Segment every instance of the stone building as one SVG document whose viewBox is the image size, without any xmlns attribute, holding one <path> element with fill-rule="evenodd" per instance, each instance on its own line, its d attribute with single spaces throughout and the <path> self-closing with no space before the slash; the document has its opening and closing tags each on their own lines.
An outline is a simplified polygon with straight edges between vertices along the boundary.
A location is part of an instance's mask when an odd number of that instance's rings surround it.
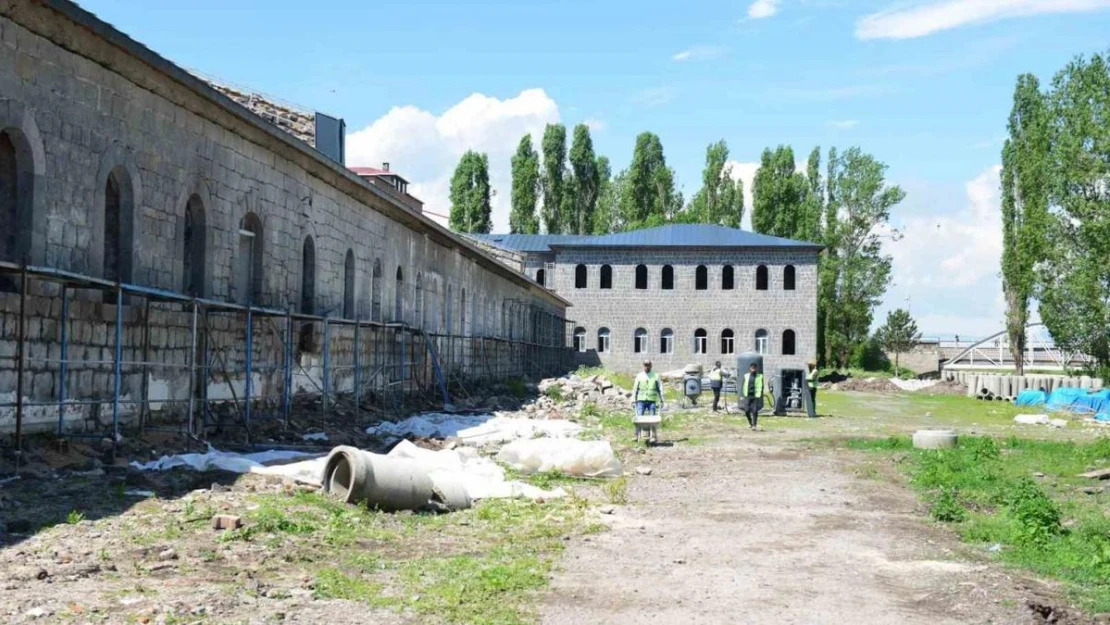
<svg viewBox="0 0 1110 625">
<path fill-rule="evenodd" d="M 816 354 L 817 259 L 820 247 L 810 243 L 779 238 L 719 226 L 681 224 L 601 236 L 553 235 L 472 235 L 477 241 L 517 253 L 522 272 L 572 302 L 568 332 L 580 362 L 601 364 L 620 370 L 635 370 L 646 357 L 652 359 L 660 371 L 679 368 L 692 361 L 708 366 L 719 359 L 725 367 L 735 366 L 735 356 L 744 351 L 763 352 L 768 374 L 783 368 L 802 369 Z"/>
<path fill-rule="evenodd" d="M 107 403 L 115 416 L 165 409 L 173 402 L 252 397 L 298 390 L 351 391 L 354 354 L 362 354 L 366 379 L 382 380 L 393 353 L 412 359 L 412 342 L 385 327 L 411 329 L 410 340 L 421 334 L 488 338 L 527 345 L 530 362 L 555 356 L 563 347 L 566 301 L 429 219 L 402 197 L 407 189 L 385 189 L 347 169 L 339 160 L 304 142 L 307 119 L 296 118 L 288 129 L 259 115 L 67 0 L 2 0 L 0 12 L 0 429 L 102 425 Z M 487 349 L 484 343 L 439 346 L 466 375 L 522 368 L 524 349 Z M 288 358 L 286 322 L 312 326 Z M 501 354 L 507 361 L 472 367 L 479 355 Z M 367 323 L 360 340 L 379 342 L 356 345 L 355 319 Z M 330 361 L 344 360 L 346 371 L 320 372 Z M 195 331 L 197 306 L 202 310 L 203 346 Z M 420 374 L 401 364 L 395 376 Z M 264 343 L 264 330 L 279 339 Z"/>
</svg>

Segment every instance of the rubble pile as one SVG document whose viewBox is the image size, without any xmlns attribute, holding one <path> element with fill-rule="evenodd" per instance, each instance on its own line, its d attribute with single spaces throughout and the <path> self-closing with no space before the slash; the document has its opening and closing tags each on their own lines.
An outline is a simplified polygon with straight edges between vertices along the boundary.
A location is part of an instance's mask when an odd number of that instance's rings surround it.
<svg viewBox="0 0 1110 625">
<path fill-rule="evenodd" d="M 533 402 L 523 407 L 524 411 L 529 413 L 568 410 L 579 411 L 584 407 L 591 404 L 600 410 L 628 408 L 632 396 L 631 391 L 620 388 L 603 375 L 592 375 L 585 378 L 572 374 L 567 376 L 542 380 L 538 385 L 539 397 Z"/>
</svg>

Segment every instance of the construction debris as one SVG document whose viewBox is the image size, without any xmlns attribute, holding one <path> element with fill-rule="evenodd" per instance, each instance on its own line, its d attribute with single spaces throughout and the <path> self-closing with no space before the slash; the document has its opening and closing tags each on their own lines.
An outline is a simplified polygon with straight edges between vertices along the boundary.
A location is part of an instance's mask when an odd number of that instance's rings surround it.
<svg viewBox="0 0 1110 625">
<path fill-rule="evenodd" d="M 569 408 L 578 411 L 588 405 L 592 405 L 599 409 L 623 409 L 628 407 L 632 397 L 631 391 L 622 389 L 616 385 L 606 377 L 601 375 L 592 375 L 584 378 L 573 374 L 565 377 L 545 379 L 539 383 L 538 388 L 541 395 L 536 401 L 523 408 L 527 412 L 541 412 Z"/>
<path fill-rule="evenodd" d="M 1099 469 L 1080 474 L 1078 477 L 1092 479 L 1105 480 L 1110 479 L 1110 469 Z"/>
</svg>

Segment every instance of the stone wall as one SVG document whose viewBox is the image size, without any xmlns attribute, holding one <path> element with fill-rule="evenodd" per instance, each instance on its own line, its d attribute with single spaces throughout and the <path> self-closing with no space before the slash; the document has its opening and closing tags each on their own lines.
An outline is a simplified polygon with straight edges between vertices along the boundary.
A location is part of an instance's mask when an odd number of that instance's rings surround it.
<svg viewBox="0 0 1110 625">
<path fill-rule="evenodd" d="M 768 334 L 768 348 L 765 357 L 765 370 L 772 373 L 782 368 L 805 369 L 805 363 L 816 355 L 817 252 L 776 249 L 717 250 L 621 249 L 566 248 L 558 249 L 554 291 L 572 302 L 570 326 L 585 329 L 587 351 L 578 355 L 583 363 L 599 362 L 616 370 L 635 370 L 645 357 L 653 360 L 658 371 L 677 369 L 692 361 L 708 365 L 719 359 L 725 367 L 734 367 L 737 353 L 754 350 L 756 330 L 765 329 Z M 641 262 L 648 267 L 648 289 L 635 290 L 635 269 Z M 707 330 L 707 354 L 694 354 L 694 334 L 698 328 Z M 661 354 L 661 333 L 665 328 L 674 331 L 674 354 Z M 646 353 L 634 353 L 634 331 L 643 327 L 648 335 Z M 795 355 L 782 355 L 782 339 L 785 330 L 795 331 Z M 599 289 L 600 267 L 605 264 L 612 266 L 612 290 Z M 734 355 L 723 354 L 721 336 L 726 328 L 735 332 Z M 588 288 L 575 288 L 575 267 L 582 262 L 588 268 Z M 756 269 L 761 264 L 769 268 L 768 290 L 756 290 Z M 669 264 L 674 268 L 674 289 L 661 289 L 662 266 Z M 599 328 L 610 329 L 610 353 L 597 353 Z M 696 267 L 705 264 L 708 274 L 707 290 L 695 290 Z M 795 266 L 795 290 L 783 290 L 783 272 L 786 265 Z M 722 270 L 726 264 L 734 268 L 734 290 L 722 290 Z"/>
<path fill-rule="evenodd" d="M 555 343 L 556 332 L 538 336 L 528 318 L 563 318 L 566 303 L 428 219 L 402 207 L 364 181 L 84 11 L 67 1 L 0 0 L 0 130 L 13 129 L 25 149 L 16 153 L 30 172 L 27 219 L 17 223 L 28 263 L 94 277 L 108 277 L 105 249 L 110 230 L 120 233 L 118 271 L 125 282 L 181 293 L 186 283 L 186 205 L 196 208 L 191 221 L 204 253 L 199 262 L 203 297 L 222 301 L 250 303 L 280 310 L 300 308 L 307 283 L 312 283 L 311 311 L 319 315 L 341 316 L 349 296 L 359 318 L 405 323 L 441 333 L 509 336 L 509 319 L 518 318 L 519 339 Z M 108 348 L 105 324 L 116 315 L 100 291 L 75 291 L 71 350 L 102 360 Z M 60 353 L 59 302 L 57 285 L 36 282 L 29 290 L 31 309 L 27 350 L 32 358 Z M 153 337 L 147 347 L 177 364 L 187 341 L 179 312 L 152 313 Z M 10 401 L 15 392 L 10 355 L 14 354 L 13 293 L 3 294 L 3 338 L 0 347 L 0 404 Z M 113 387 L 99 367 L 70 378 L 69 399 L 103 398 Z M 23 393 L 31 401 L 58 395 L 56 385 L 40 370 Z M 139 298 L 129 297 L 125 312 L 128 356 L 135 354 Z M 246 262 L 242 230 L 251 223 L 259 225 L 257 254 Z M 187 393 L 188 374 L 164 380 L 169 397 Z M 119 189 L 119 224 L 114 223 L 106 187 Z M 121 390 L 134 399 L 142 377 L 130 373 Z M 228 342 L 242 341 L 243 328 L 228 320 Z M 315 248 L 309 272 L 302 271 L 306 239 Z M 0 405 L 0 428 L 13 413 L 11 406 Z M 353 281 L 346 278 L 348 253 L 353 259 Z M 241 277 L 256 266 L 255 286 Z M 49 414 L 35 420 L 49 426 Z"/>
</svg>

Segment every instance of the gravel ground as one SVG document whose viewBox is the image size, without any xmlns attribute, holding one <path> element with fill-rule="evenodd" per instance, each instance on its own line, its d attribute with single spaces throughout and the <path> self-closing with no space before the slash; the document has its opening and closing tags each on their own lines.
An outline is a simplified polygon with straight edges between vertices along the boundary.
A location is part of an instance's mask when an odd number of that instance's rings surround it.
<svg viewBox="0 0 1110 625">
<path fill-rule="evenodd" d="M 641 461 L 654 467 L 651 474 L 631 477 L 627 504 L 613 512 L 610 532 L 574 540 L 540 612 L 546 625 L 605 624 L 858 624 L 941 625 L 971 623 L 1030 624 L 1100 622 L 1067 615 L 1056 599 L 1058 589 L 1010 573 L 975 554 L 942 529 L 928 523 L 911 493 L 889 480 L 854 477 L 851 462 L 861 462 L 859 457 L 809 449 L 803 443 L 789 442 L 783 432 L 731 433 L 704 446 L 675 446 L 649 450 Z"/>
</svg>

